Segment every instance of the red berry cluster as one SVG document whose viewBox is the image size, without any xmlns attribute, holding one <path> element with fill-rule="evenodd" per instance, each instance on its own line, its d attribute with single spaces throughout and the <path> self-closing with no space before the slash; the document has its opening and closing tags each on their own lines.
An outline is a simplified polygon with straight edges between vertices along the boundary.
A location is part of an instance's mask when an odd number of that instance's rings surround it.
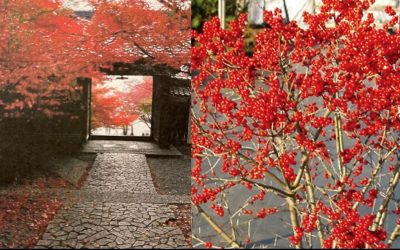
<svg viewBox="0 0 400 250">
<path fill-rule="evenodd" d="M 295 227 L 294 230 L 295 235 L 294 233 L 294 235 L 289 237 L 290 242 L 295 246 L 299 245 L 302 240 L 302 239 L 304 235 L 304 229 L 300 227 Z"/>
<path fill-rule="evenodd" d="M 256 214 L 257 218 L 263 219 L 267 216 L 278 212 L 278 209 L 276 208 L 263 208 Z"/>
<path fill-rule="evenodd" d="M 215 212 L 218 216 L 223 217 L 224 215 L 224 208 L 222 206 L 216 205 L 213 203 L 212 202 L 211 207 Z"/>
</svg>

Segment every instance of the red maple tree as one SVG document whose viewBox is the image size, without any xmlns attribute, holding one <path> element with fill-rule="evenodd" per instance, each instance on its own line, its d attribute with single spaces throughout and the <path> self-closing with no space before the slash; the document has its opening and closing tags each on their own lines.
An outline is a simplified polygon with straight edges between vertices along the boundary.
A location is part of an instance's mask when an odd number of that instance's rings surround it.
<svg viewBox="0 0 400 250">
<path fill-rule="evenodd" d="M 172 1 L 161 1 L 162 5 L 156 8 L 144 0 L 134 1 L 127 0 L 119 1 L 92 0 L 91 2 L 95 9 L 94 16 L 87 29 L 88 33 L 91 34 L 88 41 L 88 49 L 93 52 L 95 62 L 103 63 L 118 62 L 132 62 L 142 58 L 146 58 L 158 64 L 165 64 L 178 69 L 182 66 L 189 63 L 190 53 L 190 9 Z"/>
<path fill-rule="evenodd" d="M 144 1 L 92 1 L 95 10 L 92 20 L 85 20 L 77 18 L 72 11 L 63 8 L 60 0 L 17 0 L 15 1 L 1 1 L 0 38 L 0 107 L 4 116 L 18 116 L 32 110 L 44 113 L 48 116 L 65 114 L 60 108 L 61 103 L 78 100 L 80 87 L 75 81 L 79 77 L 98 77 L 100 67 L 109 67 L 117 62 L 132 63 L 143 58 L 151 59 L 152 64 L 167 64 L 178 69 L 189 61 L 189 55 L 190 9 L 181 7 L 172 1 L 165 1 L 161 9 L 153 9 Z"/>
<path fill-rule="evenodd" d="M 2 96 L 0 100 L 0 108 L 4 109 L 5 115 L 9 111 L 34 109 L 45 112 L 49 116 L 63 112 L 51 108 L 59 105 L 59 100 L 73 98 L 70 93 L 75 92 L 77 87 L 74 83 L 76 78 L 80 76 L 88 76 L 88 63 L 80 59 L 83 33 L 82 24 L 77 20 L 71 17 L 72 12 L 60 8 L 60 3 L 47 0 L 28 1 L 18 0 L 16 1 L 1 1 L 0 7 L 1 11 L 0 28 L 1 35 L 0 40 L 1 45 L 0 52 L 0 88 Z M 48 98 L 57 96 L 61 98 Z"/>
</svg>

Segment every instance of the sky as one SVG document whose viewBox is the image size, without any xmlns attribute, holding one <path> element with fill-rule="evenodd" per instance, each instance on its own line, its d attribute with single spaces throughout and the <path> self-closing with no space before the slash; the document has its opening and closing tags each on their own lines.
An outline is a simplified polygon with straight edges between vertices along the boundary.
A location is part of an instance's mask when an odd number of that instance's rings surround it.
<svg viewBox="0 0 400 250">
<path fill-rule="evenodd" d="M 263 8 L 267 10 L 273 11 L 276 7 L 283 9 L 283 0 L 254 0 L 249 7 L 249 19 L 253 22 L 260 25 L 263 21 Z M 286 0 L 289 16 L 290 20 L 294 20 L 298 21 L 300 26 L 304 28 L 308 26 L 302 21 L 303 11 L 312 12 L 313 8 L 313 1 L 307 0 Z M 376 20 L 378 25 L 390 19 L 390 16 L 383 12 L 383 8 L 386 6 L 391 6 L 396 7 L 396 5 L 399 0 L 376 0 L 374 4 L 368 12 L 372 13 Z M 317 10 L 322 4 L 322 0 L 315 0 L 315 6 Z"/>
<path fill-rule="evenodd" d="M 125 75 L 123 77 L 128 79 L 120 80 L 122 79 L 116 79 L 122 77 L 120 76 L 112 75 L 108 75 L 106 80 L 104 86 L 121 92 L 127 92 L 134 86 L 143 82 L 144 81 L 144 77 L 143 76 L 139 76 Z"/>
<path fill-rule="evenodd" d="M 89 3 L 85 0 L 63 0 L 63 5 L 68 8 L 70 8 L 76 11 L 84 11 L 91 10 L 92 8 Z"/>
<path fill-rule="evenodd" d="M 63 0 L 63 4 L 65 7 L 73 9 L 75 11 L 85 11 L 92 10 L 92 6 L 89 4 L 87 0 Z M 157 0 L 147 0 L 147 2 L 151 3 L 151 4 L 154 8 L 158 8 L 162 6 Z"/>
</svg>

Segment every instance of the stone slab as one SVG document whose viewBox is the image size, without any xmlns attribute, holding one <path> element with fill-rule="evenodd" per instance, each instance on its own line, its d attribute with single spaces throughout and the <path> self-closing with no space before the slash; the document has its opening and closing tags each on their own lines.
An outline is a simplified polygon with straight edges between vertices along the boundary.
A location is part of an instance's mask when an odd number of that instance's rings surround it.
<svg viewBox="0 0 400 250">
<path fill-rule="evenodd" d="M 54 156 L 50 156 L 48 159 L 43 159 L 41 166 L 53 173 L 59 176 L 65 180 L 69 182 L 75 186 L 78 186 L 78 183 L 81 177 L 85 174 L 86 170 L 90 167 L 90 163 L 77 158 L 73 156 L 67 156 L 58 155 Z"/>
<path fill-rule="evenodd" d="M 125 153 L 129 153 L 149 155 L 156 156 L 170 156 L 181 157 L 182 155 L 173 145 L 168 148 L 163 148 L 159 147 L 156 143 L 150 142 L 129 141 L 107 140 L 90 140 L 82 147 L 82 152 L 87 153 L 102 153 L 106 152 Z"/>
</svg>

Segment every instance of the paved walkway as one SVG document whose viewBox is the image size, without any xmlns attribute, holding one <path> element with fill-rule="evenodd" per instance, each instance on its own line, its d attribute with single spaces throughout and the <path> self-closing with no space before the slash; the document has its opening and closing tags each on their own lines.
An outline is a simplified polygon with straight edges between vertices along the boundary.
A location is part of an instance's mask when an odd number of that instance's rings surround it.
<svg viewBox="0 0 400 250">
<path fill-rule="evenodd" d="M 144 155 L 128 153 L 113 153 L 98 154 L 88 178 L 81 190 L 70 193 L 63 208 L 49 225 L 41 240 L 37 244 L 37 248 L 189 248 L 180 228 L 170 225 L 169 221 L 176 220 L 174 213 L 178 206 L 170 203 L 184 203 L 187 197 L 175 197 L 175 200 L 169 200 L 167 196 L 158 195 L 153 184 L 149 168 Z"/>
</svg>

